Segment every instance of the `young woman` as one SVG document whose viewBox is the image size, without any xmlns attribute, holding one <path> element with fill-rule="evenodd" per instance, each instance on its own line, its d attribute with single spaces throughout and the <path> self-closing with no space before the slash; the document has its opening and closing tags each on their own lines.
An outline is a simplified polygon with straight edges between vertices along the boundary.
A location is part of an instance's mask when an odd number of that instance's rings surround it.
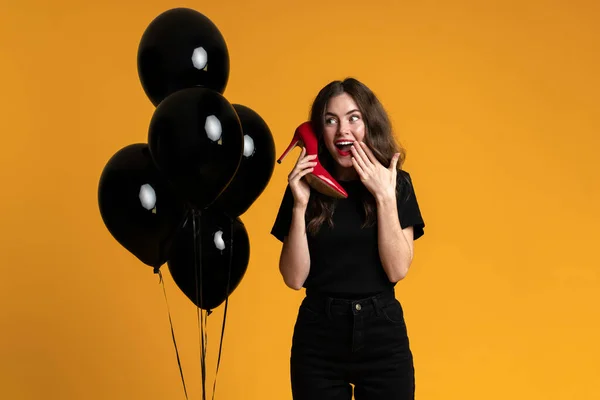
<svg viewBox="0 0 600 400">
<path fill-rule="evenodd" d="M 395 141 L 388 116 L 374 93 L 357 79 L 349 79 L 331 82 L 320 91 L 313 104 L 309 124 L 312 130 L 297 131 L 284 156 L 296 145 L 302 145 L 302 151 L 288 178 L 288 183 L 271 233 L 283 243 L 279 266 L 285 284 L 296 290 L 306 287 L 306 296 L 300 306 L 292 340 L 291 357 L 291 383 L 294 400 L 351 400 L 353 387 L 356 400 L 413 400 L 415 385 L 413 359 L 401 304 L 395 298 L 395 284 L 406 276 L 413 259 L 413 242 L 424 234 L 424 225 L 410 175 L 401 169 L 405 154 Z"/>
</svg>

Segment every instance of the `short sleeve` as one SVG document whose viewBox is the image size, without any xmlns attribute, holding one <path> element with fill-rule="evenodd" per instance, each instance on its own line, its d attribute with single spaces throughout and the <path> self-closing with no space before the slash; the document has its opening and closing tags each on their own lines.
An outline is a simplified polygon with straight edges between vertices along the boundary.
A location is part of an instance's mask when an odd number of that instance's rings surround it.
<svg viewBox="0 0 600 400">
<path fill-rule="evenodd" d="M 272 228 L 270 233 L 279 240 L 283 243 L 285 236 L 288 235 L 291 224 L 292 219 L 293 207 L 294 202 L 293 195 L 288 184 L 285 191 L 277 214 Z"/>
<path fill-rule="evenodd" d="M 425 224 L 421 213 L 411 176 L 408 172 L 400 170 L 398 173 L 398 180 L 397 184 L 402 186 L 400 192 L 397 198 L 398 212 L 402 229 L 413 226 L 414 230 L 414 241 L 424 235 Z"/>
</svg>

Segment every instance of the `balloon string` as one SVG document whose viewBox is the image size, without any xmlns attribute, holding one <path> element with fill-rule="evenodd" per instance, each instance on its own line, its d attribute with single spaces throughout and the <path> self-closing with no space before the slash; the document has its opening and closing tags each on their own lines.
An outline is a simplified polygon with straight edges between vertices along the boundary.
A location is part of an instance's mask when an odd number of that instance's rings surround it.
<svg viewBox="0 0 600 400">
<path fill-rule="evenodd" d="M 159 274 L 159 282 L 162 286 L 163 291 L 167 308 L 172 337 L 175 349 L 177 361 L 184 390 L 185 398 L 188 399 L 188 395 L 186 386 L 184 376 L 182 369 L 181 362 L 178 349 L 176 342 L 172 320 L 164 282 L 161 271 L 159 269 L 155 269 L 155 273 Z"/>
<path fill-rule="evenodd" d="M 201 363 L 202 385 L 202 399 L 206 400 L 206 340 L 206 332 L 205 323 L 206 315 L 204 312 L 204 317 L 202 317 L 203 311 L 199 309 L 200 317 L 200 321 L 199 319 L 200 324 L 201 344 Z"/>
</svg>

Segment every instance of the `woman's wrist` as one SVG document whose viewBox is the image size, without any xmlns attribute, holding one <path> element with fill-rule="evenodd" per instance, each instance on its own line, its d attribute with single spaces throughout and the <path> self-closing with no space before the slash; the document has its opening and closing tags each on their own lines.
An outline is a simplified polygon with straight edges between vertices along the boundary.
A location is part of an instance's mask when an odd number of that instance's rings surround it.
<svg viewBox="0 0 600 400">
<path fill-rule="evenodd" d="M 394 190 L 388 190 L 381 192 L 374 195 L 377 205 L 382 205 L 395 204 L 397 199 L 396 198 L 396 194 Z"/>
<path fill-rule="evenodd" d="M 307 204 L 306 204 L 295 202 L 293 206 L 293 210 L 294 212 L 298 212 L 305 213 L 305 212 L 307 208 Z"/>
</svg>

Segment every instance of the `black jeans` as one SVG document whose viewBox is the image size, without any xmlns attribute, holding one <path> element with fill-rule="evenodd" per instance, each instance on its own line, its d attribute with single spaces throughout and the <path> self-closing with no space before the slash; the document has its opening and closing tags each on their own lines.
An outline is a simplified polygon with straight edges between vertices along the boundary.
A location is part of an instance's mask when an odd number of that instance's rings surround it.
<svg viewBox="0 0 600 400">
<path fill-rule="evenodd" d="M 336 299 L 308 293 L 301 305 L 294 330 L 290 363 L 293 400 L 350 400 L 352 396 L 352 383 L 354 387 L 355 400 L 413 400 L 415 388 L 413 358 L 409 343 L 402 307 L 395 297 L 394 292 L 390 291 L 370 298 L 359 300 Z"/>
</svg>

